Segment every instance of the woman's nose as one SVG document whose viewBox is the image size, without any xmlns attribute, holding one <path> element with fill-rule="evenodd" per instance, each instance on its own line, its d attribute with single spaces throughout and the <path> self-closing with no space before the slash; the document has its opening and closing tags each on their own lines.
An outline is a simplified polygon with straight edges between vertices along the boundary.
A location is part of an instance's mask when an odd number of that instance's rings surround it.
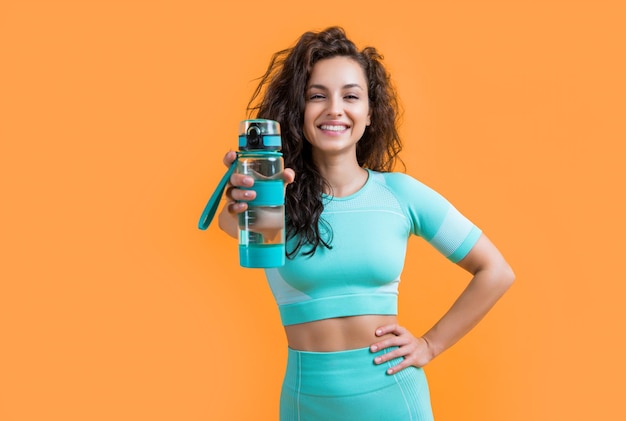
<svg viewBox="0 0 626 421">
<path fill-rule="evenodd" d="M 343 114 L 343 110 L 342 101 L 338 98 L 333 98 L 335 97 L 331 98 L 328 104 L 327 114 L 330 115 L 336 116 L 340 116 Z"/>
</svg>

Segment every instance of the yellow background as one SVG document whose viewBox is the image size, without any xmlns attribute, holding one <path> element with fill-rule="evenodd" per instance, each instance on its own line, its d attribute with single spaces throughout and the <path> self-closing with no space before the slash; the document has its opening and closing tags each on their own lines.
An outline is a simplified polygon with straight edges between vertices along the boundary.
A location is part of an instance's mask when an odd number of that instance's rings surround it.
<svg viewBox="0 0 626 421">
<path fill-rule="evenodd" d="M 341 24 L 360 47 L 372 44 L 381 50 L 398 88 L 404 108 L 404 159 L 408 172 L 444 194 L 492 238 L 516 270 L 517 283 L 475 331 L 427 367 L 437 421 L 626 420 L 624 405 L 624 294 L 624 156 L 626 101 L 625 10 L 619 1 L 291 1 L 63 1 L 5 0 L 0 3 L 0 280 L 0 420 L 275 420 L 286 345 L 273 299 L 260 271 L 238 268 L 237 246 L 214 226 L 204 233 L 196 228 L 198 217 L 223 172 L 222 155 L 236 145 L 237 123 L 246 116 L 245 106 L 272 53 L 291 44 L 303 31 Z M 433 323 L 465 285 L 468 276 L 414 238 L 401 285 L 401 322 L 418 335 Z"/>
</svg>

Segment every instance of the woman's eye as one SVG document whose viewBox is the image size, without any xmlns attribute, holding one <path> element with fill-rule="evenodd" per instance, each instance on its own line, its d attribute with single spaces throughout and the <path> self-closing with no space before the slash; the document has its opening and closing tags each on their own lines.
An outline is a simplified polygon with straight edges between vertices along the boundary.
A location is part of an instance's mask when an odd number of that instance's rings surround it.
<svg viewBox="0 0 626 421">
<path fill-rule="evenodd" d="M 348 95 L 346 95 L 345 98 L 349 100 L 357 100 L 360 98 L 356 95 L 350 94 Z"/>
<path fill-rule="evenodd" d="M 325 97 L 321 94 L 312 94 L 310 95 L 309 96 L 309 100 L 313 100 L 322 99 Z"/>
</svg>

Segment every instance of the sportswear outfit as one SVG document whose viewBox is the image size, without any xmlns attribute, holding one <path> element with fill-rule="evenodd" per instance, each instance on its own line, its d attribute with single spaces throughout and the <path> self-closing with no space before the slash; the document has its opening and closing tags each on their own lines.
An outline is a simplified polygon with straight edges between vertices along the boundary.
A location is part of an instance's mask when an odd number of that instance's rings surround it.
<svg viewBox="0 0 626 421">
<path fill-rule="evenodd" d="M 266 276 L 277 303 L 283 326 L 331 318 L 372 314 L 381 315 L 397 315 L 398 287 L 406 253 L 407 241 L 411 234 L 421 236 L 452 262 L 457 262 L 466 256 L 481 235 L 481 231 L 439 194 L 415 179 L 403 173 L 384 173 L 368 170 L 368 180 L 360 190 L 347 197 L 323 196 L 324 207 L 320 229 L 322 236 L 331 239 L 331 248 L 319 247 L 312 256 L 304 256 L 301 250 L 295 258 L 287 260 L 283 267 L 266 269 Z M 373 358 L 392 349 L 372 353 L 368 348 L 335 352 L 305 352 L 289 348 L 287 367 L 281 395 L 281 421 L 411 420 L 416 421 L 433 420 L 426 378 L 421 368 L 409 367 L 392 376 L 385 373 L 388 368 L 399 363 L 400 358 L 378 366 L 373 363 Z M 293 248 L 295 239 L 287 242 L 287 248 Z"/>
</svg>

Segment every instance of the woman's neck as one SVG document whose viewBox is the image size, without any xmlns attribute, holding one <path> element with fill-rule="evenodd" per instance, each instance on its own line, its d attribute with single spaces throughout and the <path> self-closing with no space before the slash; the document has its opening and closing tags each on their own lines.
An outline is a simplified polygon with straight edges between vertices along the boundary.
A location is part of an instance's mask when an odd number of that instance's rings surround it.
<svg viewBox="0 0 626 421">
<path fill-rule="evenodd" d="M 330 186 L 331 191 L 324 191 L 324 193 L 337 197 L 345 197 L 353 194 L 363 187 L 368 178 L 368 172 L 363 168 L 359 166 L 356 158 L 353 160 L 329 160 L 327 159 L 317 163 L 318 170 L 322 176 Z"/>
</svg>

